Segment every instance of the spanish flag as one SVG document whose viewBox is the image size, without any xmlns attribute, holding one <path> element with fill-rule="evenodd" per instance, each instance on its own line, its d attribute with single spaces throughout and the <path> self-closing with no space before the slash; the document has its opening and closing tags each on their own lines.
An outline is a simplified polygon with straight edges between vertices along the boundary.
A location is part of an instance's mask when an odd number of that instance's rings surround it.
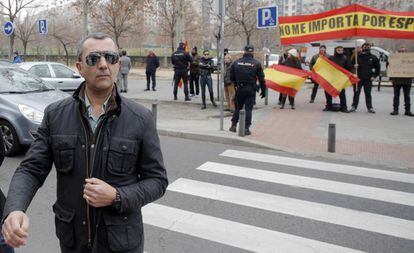
<svg viewBox="0 0 414 253">
<path fill-rule="evenodd" d="M 317 83 L 323 87 L 327 93 L 334 97 L 338 96 L 343 89 L 359 82 L 359 79 L 352 74 L 352 73 L 330 60 L 325 56 L 320 56 L 313 67 L 311 78 Z"/>
<path fill-rule="evenodd" d="M 265 78 L 267 87 L 277 91 L 283 94 L 286 94 L 293 97 L 300 89 L 308 77 L 310 73 L 307 71 L 294 68 L 282 65 L 275 64 L 264 70 Z"/>
</svg>

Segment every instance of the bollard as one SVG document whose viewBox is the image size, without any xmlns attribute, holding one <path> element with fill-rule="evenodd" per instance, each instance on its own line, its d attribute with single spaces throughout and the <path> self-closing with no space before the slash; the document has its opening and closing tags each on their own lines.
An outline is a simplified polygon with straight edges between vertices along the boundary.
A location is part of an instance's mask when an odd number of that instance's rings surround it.
<svg viewBox="0 0 414 253">
<path fill-rule="evenodd" d="M 329 124 L 328 137 L 328 152 L 335 153 L 336 137 L 336 124 Z"/>
<path fill-rule="evenodd" d="M 239 124 L 238 135 L 242 137 L 246 136 L 245 135 L 245 123 L 246 117 L 245 110 L 240 110 L 239 117 Z"/>
<path fill-rule="evenodd" d="M 157 102 L 153 102 L 155 103 L 152 103 L 152 111 L 154 119 L 155 127 L 157 124 Z"/>
</svg>

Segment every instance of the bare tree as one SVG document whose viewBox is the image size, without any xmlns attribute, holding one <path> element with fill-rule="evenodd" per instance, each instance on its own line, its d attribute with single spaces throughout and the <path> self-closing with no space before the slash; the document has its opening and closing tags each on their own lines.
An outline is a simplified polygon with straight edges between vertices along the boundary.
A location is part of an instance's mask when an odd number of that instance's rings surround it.
<svg viewBox="0 0 414 253">
<path fill-rule="evenodd" d="M 62 45 L 65 52 L 66 60 L 66 65 L 69 65 L 69 50 L 71 45 L 76 45 L 79 40 L 79 35 L 77 35 L 77 31 L 80 29 L 73 20 L 73 17 L 69 15 L 65 15 L 65 13 L 61 10 L 57 10 L 49 14 L 52 20 L 50 27 L 48 36 L 52 37 Z"/>
<path fill-rule="evenodd" d="M 231 24 L 233 24 L 234 30 L 237 30 L 243 33 L 246 40 L 246 44 L 250 44 L 251 37 L 256 30 L 256 19 L 255 12 L 258 6 L 258 1 L 246 0 L 228 0 L 228 4 L 231 6 L 234 6 L 234 8 L 229 8 L 227 11 L 227 16 Z"/>
<path fill-rule="evenodd" d="M 6 1 L 0 1 L 0 6 L 4 8 L 0 8 L 0 14 L 6 16 L 9 20 L 10 21 L 14 23 L 20 12 L 24 9 L 31 7 L 37 0 L 10 0 Z M 13 50 L 15 37 L 15 33 L 13 33 L 10 37 L 9 57 L 11 58 Z"/>
<path fill-rule="evenodd" d="M 24 19 L 16 24 L 16 35 L 18 39 L 22 42 L 23 48 L 23 54 L 26 56 L 28 43 L 34 41 L 33 36 L 34 34 L 35 36 L 36 19 L 31 11 L 24 17 Z"/>
<path fill-rule="evenodd" d="M 159 10 L 158 16 L 159 14 L 160 16 L 160 23 L 159 25 L 161 30 L 160 32 L 162 36 L 166 36 L 170 38 L 171 48 L 172 52 L 174 52 L 175 46 L 175 39 L 177 35 L 177 27 L 179 8 L 178 0 L 166 0 L 158 3 Z"/>
<path fill-rule="evenodd" d="M 95 9 L 94 15 L 97 25 L 97 27 L 105 31 L 114 36 L 115 43 L 120 47 L 120 38 L 124 36 L 128 32 L 133 30 L 136 22 L 142 18 L 136 14 L 139 9 L 143 6 L 144 0 L 107 0 L 109 1 L 101 2 L 100 7 Z"/>
<path fill-rule="evenodd" d="M 76 0 L 76 2 L 74 2 L 74 5 L 79 9 L 81 16 L 82 24 L 83 36 L 85 36 L 89 34 L 89 26 L 88 28 L 89 20 L 89 15 L 92 13 L 93 7 L 97 6 L 103 0 Z M 65 1 L 69 1 L 71 0 L 67 0 Z"/>
</svg>

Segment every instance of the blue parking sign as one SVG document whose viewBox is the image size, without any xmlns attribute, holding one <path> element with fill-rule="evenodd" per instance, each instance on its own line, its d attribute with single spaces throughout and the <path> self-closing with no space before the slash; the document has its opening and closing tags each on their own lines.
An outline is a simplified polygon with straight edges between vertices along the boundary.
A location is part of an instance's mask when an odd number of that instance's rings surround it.
<svg viewBox="0 0 414 253">
<path fill-rule="evenodd" d="M 47 34 L 47 21 L 46 19 L 42 19 L 38 21 L 38 28 L 39 34 Z"/>
<path fill-rule="evenodd" d="M 263 28 L 276 27 L 278 24 L 278 7 L 276 6 L 270 6 L 266 7 L 262 7 L 258 8 L 257 17 L 257 28 Z"/>
</svg>

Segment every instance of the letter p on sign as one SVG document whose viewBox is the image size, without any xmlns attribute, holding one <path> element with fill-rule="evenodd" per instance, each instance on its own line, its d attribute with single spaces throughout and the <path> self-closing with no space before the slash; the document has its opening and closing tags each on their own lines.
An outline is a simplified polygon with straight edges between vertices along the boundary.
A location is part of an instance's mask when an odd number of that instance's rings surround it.
<svg viewBox="0 0 414 253">
<path fill-rule="evenodd" d="M 257 28 L 261 29 L 262 28 L 276 27 L 278 24 L 278 10 L 277 6 L 272 6 L 270 7 L 262 7 L 258 8 L 257 17 Z"/>
</svg>

